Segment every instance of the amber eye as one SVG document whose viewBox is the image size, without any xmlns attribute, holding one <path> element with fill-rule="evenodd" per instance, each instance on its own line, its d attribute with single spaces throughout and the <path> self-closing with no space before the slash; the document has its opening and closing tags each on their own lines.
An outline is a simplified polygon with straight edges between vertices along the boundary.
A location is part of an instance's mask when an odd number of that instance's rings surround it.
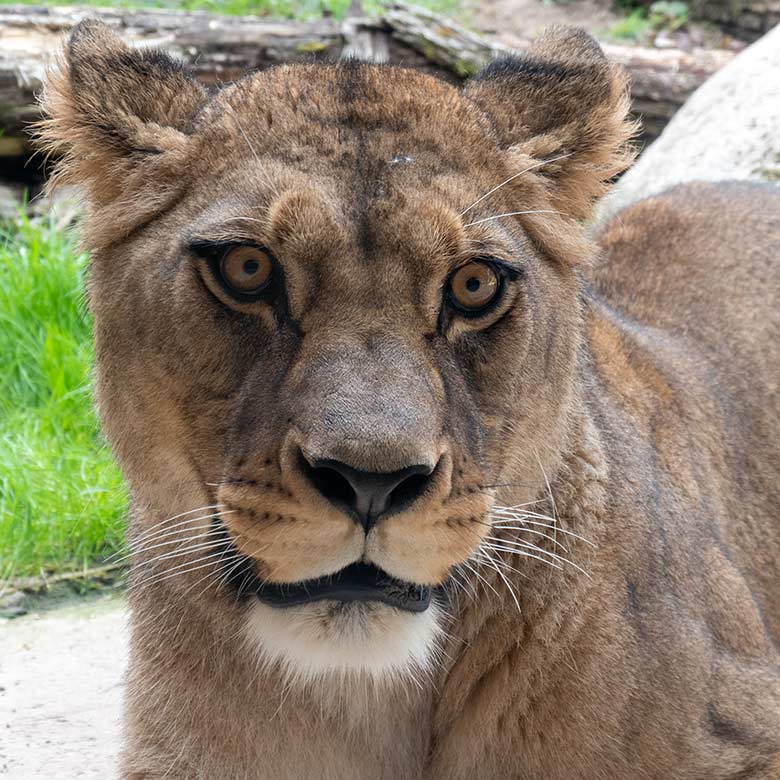
<svg viewBox="0 0 780 780">
<path fill-rule="evenodd" d="M 272 278 L 273 268 L 270 256 L 261 249 L 253 246 L 238 246 L 227 251 L 220 262 L 220 273 L 226 285 L 235 291 L 244 294 L 254 294 L 267 287 Z"/>
<path fill-rule="evenodd" d="M 495 299 L 501 285 L 499 275 L 492 266 L 484 262 L 472 262 L 456 271 L 450 278 L 449 286 L 451 299 L 457 308 L 473 313 L 485 308 Z"/>
</svg>

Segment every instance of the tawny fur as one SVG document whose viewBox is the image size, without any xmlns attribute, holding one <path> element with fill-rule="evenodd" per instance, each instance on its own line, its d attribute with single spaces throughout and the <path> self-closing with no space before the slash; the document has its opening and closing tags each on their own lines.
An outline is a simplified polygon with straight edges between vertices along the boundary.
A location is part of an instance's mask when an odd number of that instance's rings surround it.
<svg viewBox="0 0 780 780">
<path fill-rule="evenodd" d="M 131 590 L 133 628 L 123 765 L 124 780 L 488 779 L 553 780 L 769 780 L 780 777 L 780 396 L 778 392 L 780 196 L 758 186 L 705 184 L 685 186 L 622 211 L 591 243 L 580 225 L 608 181 L 629 162 L 626 81 L 583 32 L 552 29 L 523 57 L 493 64 L 461 91 L 413 71 L 362 65 L 292 66 L 256 73 L 209 96 L 182 68 L 159 52 L 132 52 L 98 24 L 79 25 L 44 95 L 43 143 L 59 157 L 58 178 L 83 186 L 90 206 L 82 232 L 94 258 L 88 293 L 95 320 L 98 400 L 104 426 L 130 485 L 135 552 Z M 283 614 L 268 617 L 221 580 L 224 561 L 186 546 L 188 538 L 212 530 L 215 514 L 264 579 L 287 583 L 337 570 L 362 555 L 399 578 L 437 586 L 435 627 L 396 621 L 387 606 L 354 612 L 303 611 L 305 639 L 327 656 L 328 631 L 363 631 L 357 661 L 341 650 L 314 670 L 285 655 Z M 296 458 L 303 449 L 372 471 L 393 471 L 419 459 L 437 464 L 427 492 L 409 509 L 382 519 L 368 534 L 315 491 Z M 272 250 L 283 270 L 282 303 L 233 301 L 188 249 L 193 239 L 258 243 Z M 471 320 L 448 311 L 442 297 L 449 273 L 475 257 L 504 257 L 522 269 L 493 312 Z M 499 521 L 495 507 L 524 504 L 557 521 L 553 539 Z M 392 670 L 380 652 L 382 631 L 414 659 Z M 491 537 L 500 540 L 496 568 L 479 556 Z M 546 563 L 511 551 L 533 541 Z"/>
</svg>

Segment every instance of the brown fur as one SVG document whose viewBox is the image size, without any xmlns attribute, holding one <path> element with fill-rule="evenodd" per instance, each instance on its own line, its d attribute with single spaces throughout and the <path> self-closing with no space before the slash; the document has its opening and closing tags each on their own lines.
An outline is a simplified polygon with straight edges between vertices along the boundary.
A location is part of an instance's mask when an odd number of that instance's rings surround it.
<svg viewBox="0 0 780 780">
<path fill-rule="evenodd" d="M 591 245 L 578 224 L 609 179 L 628 161 L 625 81 L 584 33 L 553 29 L 523 58 L 493 64 L 461 91 L 413 71 L 361 65 L 291 66 L 255 74 L 208 97 L 181 68 L 157 52 L 131 52 L 98 24 L 80 24 L 46 90 L 43 140 L 62 156 L 58 177 L 84 186 L 91 206 L 83 231 L 94 258 L 88 296 L 95 319 L 98 397 L 104 425 L 131 488 L 134 538 L 179 512 L 220 502 L 232 508 L 221 517 L 237 546 L 269 581 L 290 582 L 337 570 L 362 554 L 397 577 L 438 586 L 447 612 L 445 652 L 419 685 L 337 679 L 286 685 L 281 669 L 261 666 L 241 636 L 247 605 L 217 579 L 221 561 L 199 563 L 202 552 L 160 560 L 141 546 L 134 560 L 132 654 L 123 778 L 137 780 L 329 778 L 767 780 L 780 777 L 780 449 L 780 396 L 778 392 L 780 195 L 748 185 L 690 185 L 624 210 Z M 370 471 L 393 471 L 413 462 L 438 464 L 426 493 L 406 511 L 384 517 L 368 535 L 312 488 L 296 457 L 299 448 Z M 284 271 L 284 291 L 273 304 L 234 302 L 187 248 L 195 240 L 259 242 L 273 251 Z M 566 537 L 566 556 L 588 573 L 501 551 L 502 573 L 471 559 L 482 580 L 463 567 L 487 536 L 536 542 L 549 563 L 561 548 L 519 529 L 490 528 L 491 506 L 531 502 L 581 538 Z M 506 258 L 522 269 L 496 310 L 475 321 L 442 308 L 447 275 L 476 255 Z M 175 554 L 181 541 L 174 530 L 161 549 Z M 484 192 L 528 169 L 468 210 Z M 539 213 L 472 222 L 517 210 Z"/>
</svg>

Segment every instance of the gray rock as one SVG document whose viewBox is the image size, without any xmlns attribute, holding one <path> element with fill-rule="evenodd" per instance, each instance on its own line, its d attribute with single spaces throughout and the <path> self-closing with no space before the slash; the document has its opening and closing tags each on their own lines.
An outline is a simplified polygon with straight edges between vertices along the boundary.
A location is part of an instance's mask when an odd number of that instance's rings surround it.
<svg viewBox="0 0 780 780">
<path fill-rule="evenodd" d="M 635 165 L 624 175 L 610 194 L 597 207 L 597 221 L 602 221 L 627 205 L 683 182 L 698 180 L 717 181 L 727 179 L 752 180 L 780 184 L 780 25 L 742 53 L 698 89 L 678 112 L 659 137 L 641 156 Z"/>
<path fill-rule="evenodd" d="M 78 188 L 71 185 L 60 185 L 51 193 L 44 191 L 31 201 L 28 208 L 28 213 L 32 219 L 40 219 L 49 220 L 57 230 L 65 230 L 78 222 L 83 210 L 83 200 Z"/>
<path fill-rule="evenodd" d="M 24 186 L 13 184 L 0 182 L 0 221 L 13 220 L 17 218 L 23 209 L 23 204 L 25 193 Z"/>
<path fill-rule="evenodd" d="M 28 613 L 27 595 L 22 591 L 13 590 L 7 593 L 0 592 L 0 617 L 11 618 L 21 616 Z"/>
</svg>

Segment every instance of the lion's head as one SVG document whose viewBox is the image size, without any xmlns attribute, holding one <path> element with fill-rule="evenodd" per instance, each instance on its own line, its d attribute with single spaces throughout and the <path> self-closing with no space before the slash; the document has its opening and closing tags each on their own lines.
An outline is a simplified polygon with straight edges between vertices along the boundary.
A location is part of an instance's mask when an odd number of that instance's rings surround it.
<svg viewBox="0 0 780 780">
<path fill-rule="evenodd" d="M 627 162 L 626 84 L 586 34 L 566 29 L 551 30 L 525 55 L 492 63 L 462 90 L 415 71 L 349 62 L 333 65 L 294 65 L 254 74 L 209 95 L 181 66 L 159 51 L 132 51 L 99 24 L 83 23 L 73 32 L 61 70 L 52 76 L 43 101 L 49 117 L 41 134 L 60 157 L 59 178 L 84 186 L 90 206 L 84 234 L 94 257 L 88 293 L 95 320 L 98 397 L 102 418 L 133 495 L 136 589 L 165 587 L 238 614 L 247 636 L 271 658 L 305 673 L 353 669 L 381 675 L 422 665 L 432 653 L 453 576 L 478 564 L 497 496 L 518 503 L 535 499 L 544 485 L 544 469 L 559 450 L 571 399 L 580 328 L 578 266 L 592 252 L 578 225 L 605 184 Z"/>
</svg>

